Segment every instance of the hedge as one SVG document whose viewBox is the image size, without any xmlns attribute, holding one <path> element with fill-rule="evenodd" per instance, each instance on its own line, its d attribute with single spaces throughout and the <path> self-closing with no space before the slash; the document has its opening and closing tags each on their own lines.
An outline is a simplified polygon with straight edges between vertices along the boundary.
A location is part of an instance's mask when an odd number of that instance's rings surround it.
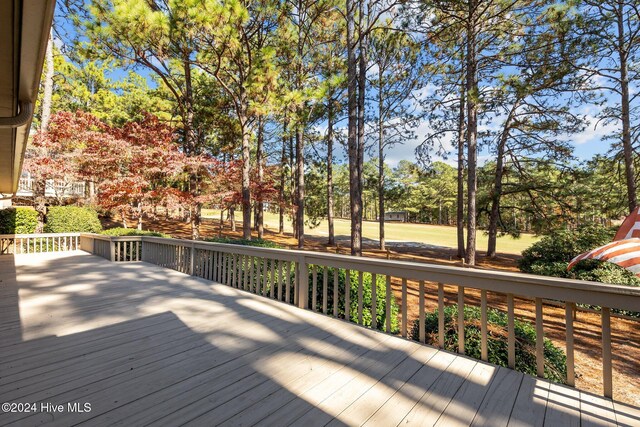
<svg viewBox="0 0 640 427">
<path fill-rule="evenodd" d="M 62 207 L 50 207 L 48 210 L 46 223 L 44 228 L 44 232 L 51 233 L 86 232 L 98 233 L 103 230 L 96 211 L 90 208 L 71 206 L 64 206 Z"/>
<path fill-rule="evenodd" d="M 103 231 L 99 234 L 111 236 L 146 236 L 157 237 L 170 238 L 171 236 L 164 233 L 147 230 L 140 230 L 132 228 L 124 228 L 120 227 L 118 228 L 111 228 Z"/>
<path fill-rule="evenodd" d="M 487 313 L 488 323 L 487 347 L 488 351 L 488 362 L 506 367 L 508 366 L 508 346 L 507 342 L 508 332 L 508 318 L 506 313 L 495 309 L 489 309 Z M 536 353 L 536 333 L 534 325 L 515 319 L 516 355 L 516 370 L 533 376 L 537 376 Z M 465 324 L 465 354 L 472 358 L 481 359 L 481 310 L 477 307 L 464 306 Z M 555 382 L 566 383 L 566 356 L 562 350 L 554 345 L 550 340 L 544 338 L 544 356 L 545 360 L 544 371 L 545 378 Z M 445 326 L 445 349 L 451 351 L 457 351 L 458 343 L 457 317 L 458 311 L 458 305 L 446 306 L 444 310 Z M 425 335 L 427 343 L 434 345 L 438 345 L 438 309 L 425 316 Z M 412 340 L 419 340 L 419 321 L 415 320 L 411 333 Z"/>
<path fill-rule="evenodd" d="M 376 310 L 377 330 L 386 331 L 386 280 L 384 276 L 378 275 L 376 279 Z M 372 314 L 371 310 L 372 304 L 372 275 L 368 273 L 363 273 L 363 310 L 362 314 L 364 326 L 371 327 Z M 358 272 L 350 271 L 350 320 L 358 324 Z M 339 297 L 338 310 L 338 318 L 344 318 L 345 308 L 345 301 L 346 273 L 344 269 L 338 269 L 338 293 Z M 334 268 L 327 268 L 327 275 L 327 306 L 329 315 L 334 315 L 333 305 L 334 281 Z M 391 333 L 399 333 L 399 323 L 398 319 L 399 307 L 392 293 L 390 307 L 390 329 Z M 322 300 L 324 267 L 317 265 L 317 300 L 316 311 L 322 312 L 323 304 Z M 313 289 L 312 282 L 313 275 L 312 270 L 313 266 L 309 268 L 309 297 L 312 302 Z"/>
<path fill-rule="evenodd" d="M 629 286 L 640 286 L 640 278 L 630 271 L 613 263 L 591 259 L 583 260 L 576 264 L 573 269 L 567 271 L 568 262 L 576 256 L 612 241 L 615 230 L 598 225 L 591 224 L 574 230 L 558 230 L 546 236 L 525 250 L 519 264 L 521 271 L 533 274 L 590 281 Z M 636 317 L 640 317 L 640 312 L 624 310 L 613 308 L 614 313 Z M 599 307 L 588 305 L 588 308 L 600 309 Z"/>
<path fill-rule="evenodd" d="M 36 229 L 38 220 L 38 213 L 30 208 L 19 207 L 15 208 L 8 208 L 0 210 L 0 234 L 27 234 L 34 233 Z"/>
<path fill-rule="evenodd" d="M 207 242 L 229 244 L 235 244 L 239 245 L 259 247 L 274 248 L 283 248 L 276 243 L 267 240 L 261 239 L 250 239 L 252 240 L 244 239 L 233 238 L 219 237 L 209 238 L 203 240 Z"/>
</svg>

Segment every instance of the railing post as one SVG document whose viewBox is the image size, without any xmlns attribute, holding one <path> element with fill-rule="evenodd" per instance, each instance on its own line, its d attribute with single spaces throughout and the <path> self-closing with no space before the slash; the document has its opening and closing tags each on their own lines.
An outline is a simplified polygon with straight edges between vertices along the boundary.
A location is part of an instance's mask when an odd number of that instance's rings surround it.
<svg viewBox="0 0 640 427">
<path fill-rule="evenodd" d="M 297 303 L 299 308 L 308 309 L 308 290 L 309 292 L 308 273 L 309 275 L 308 268 L 304 255 L 300 255 L 298 258 L 298 265 L 296 287 L 297 287 L 296 292 L 298 299 Z"/>
<path fill-rule="evenodd" d="M 192 277 L 194 274 L 194 265 L 195 245 L 195 241 L 192 241 L 190 251 L 189 269 L 189 273 Z"/>
<path fill-rule="evenodd" d="M 147 245 L 144 244 L 144 236 L 141 236 L 139 241 L 140 247 L 141 256 L 140 261 L 147 262 L 148 257 L 147 254 Z"/>
<path fill-rule="evenodd" d="M 110 250 L 110 260 L 111 262 L 115 262 L 116 256 L 116 242 L 111 239 L 109 240 Z"/>
</svg>

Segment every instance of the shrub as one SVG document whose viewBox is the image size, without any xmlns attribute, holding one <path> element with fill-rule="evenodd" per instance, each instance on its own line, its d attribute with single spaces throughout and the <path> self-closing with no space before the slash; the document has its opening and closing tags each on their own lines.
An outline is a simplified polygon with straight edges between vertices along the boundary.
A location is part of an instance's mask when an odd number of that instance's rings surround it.
<svg viewBox="0 0 640 427">
<path fill-rule="evenodd" d="M 562 262 L 567 263 L 576 256 L 612 241 L 615 231 L 611 229 L 596 224 L 581 227 L 576 230 L 557 230 L 546 236 L 522 252 L 522 257 L 519 262 L 519 266 L 522 271 L 529 273 L 534 273 L 536 266 L 545 265 L 549 265 Z"/>
<path fill-rule="evenodd" d="M 171 236 L 164 233 L 147 230 L 141 230 L 129 228 L 113 228 L 102 231 L 100 234 L 111 236 L 146 236 L 157 237 L 170 238 Z"/>
<path fill-rule="evenodd" d="M 281 246 L 276 243 L 267 240 L 261 239 L 251 239 L 253 240 L 222 237 L 220 238 L 214 237 L 216 238 L 208 238 L 203 240 L 207 242 L 230 244 L 235 244 L 239 245 L 260 247 L 273 248 L 281 248 Z"/>
<path fill-rule="evenodd" d="M 45 226 L 45 232 L 52 233 L 81 232 L 91 232 L 96 233 L 102 231 L 102 227 L 98 218 L 97 212 L 90 208 L 71 206 L 66 206 L 62 207 L 49 207 L 47 215 L 47 220 Z"/>
<path fill-rule="evenodd" d="M 8 208 L 0 210 L 0 234 L 27 234 L 34 233 L 36 229 L 38 220 L 38 213 L 33 209 L 21 207 L 15 208 Z"/>
<path fill-rule="evenodd" d="M 376 281 L 376 310 L 377 330 L 386 330 L 386 308 L 385 304 L 386 292 L 386 281 L 385 277 L 378 275 Z M 372 314 L 371 310 L 372 304 L 372 276 L 366 272 L 363 276 L 363 309 L 362 314 L 364 326 L 371 327 Z M 350 321 L 358 323 L 358 275 L 357 271 L 350 271 Z M 338 310 L 338 317 L 344 318 L 345 304 L 346 271 L 338 268 L 338 293 L 339 297 Z M 328 314 L 333 315 L 334 268 L 327 268 L 328 293 L 327 297 Z M 396 334 L 399 330 L 398 318 L 399 308 L 392 293 L 390 308 L 391 332 Z M 323 279 L 324 268 L 317 265 L 317 311 L 322 312 Z M 309 296 L 311 305 L 313 291 L 312 272 L 310 267 L 309 282 Z"/>
<path fill-rule="evenodd" d="M 506 313 L 495 309 L 489 309 L 487 313 L 488 322 L 487 339 L 488 362 L 506 367 L 508 366 L 508 347 L 507 340 L 508 334 Z M 537 372 L 536 363 L 536 334 L 534 325 L 515 319 L 516 353 L 516 370 L 531 375 L 535 376 Z M 465 354 L 476 359 L 481 359 L 481 326 L 480 322 L 481 312 L 479 308 L 464 306 L 465 322 Z M 563 351 L 546 338 L 544 340 L 545 378 L 555 382 L 562 383 L 566 382 L 566 357 Z M 446 306 L 444 310 L 445 326 L 445 350 L 456 351 L 458 346 L 457 321 L 458 305 Z M 438 341 L 438 309 L 425 316 L 425 336 L 428 344 L 437 345 Z M 415 340 L 419 340 L 419 322 L 417 319 L 412 326 L 411 337 Z"/>
<path fill-rule="evenodd" d="M 640 286 L 640 279 L 629 271 L 612 263 L 595 260 L 584 260 L 578 263 L 571 271 L 567 271 L 568 263 L 576 256 L 612 241 L 614 234 L 613 230 L 600 226 L 593 225 L 582 227 L 575 231 L 567 230 L 556 231 L 537 242 L 523 252 L 523 256 L 519 263 L 520 269 L 524 272 L 534 274 L 593 281 L 634 286 Z"/>
<path fill-rule="evenodd" d="M 557 231 L 545 237 L 524 251 L 523 257 L 519 262 L 520 269 L 524 272 L 533 274 L 575 279 L 630 286 L 640 286 L 640 279 L 631 272 L 615 264 L 592 259 L 579 261 L 571 270 L 567 271 L 568 262 L 576 256 L 612 241 L 614 234 L 613 230 L 597 225 L 589 225 L 574 231 L 565 230 Z M 640 318 L 640 312 L 621 310 L 614 308 L 612 312 Z M 594 306 L 587 306 L 591 308 L 599 308 Z"/>
</svg>

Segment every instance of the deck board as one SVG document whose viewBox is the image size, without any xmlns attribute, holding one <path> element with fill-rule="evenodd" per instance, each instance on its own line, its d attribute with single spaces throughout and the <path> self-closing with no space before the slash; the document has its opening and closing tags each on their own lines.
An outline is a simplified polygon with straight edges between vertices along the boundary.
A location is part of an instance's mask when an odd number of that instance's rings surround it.
<svg viewBox="0 0 640 427">
<path fill-rule="evenodd" d="M 635 408 L 498 367 L 388 335 L 221 285 L 144 263 L 112 263 L 82 252 L 0 257 L 0 400 L 12 402 L 91 403 L 90 413 L 0 413 L 0 425 L 184 425 L 344 425 L 559 425 L 638 425 L 640 411 Z"/>
</svg>

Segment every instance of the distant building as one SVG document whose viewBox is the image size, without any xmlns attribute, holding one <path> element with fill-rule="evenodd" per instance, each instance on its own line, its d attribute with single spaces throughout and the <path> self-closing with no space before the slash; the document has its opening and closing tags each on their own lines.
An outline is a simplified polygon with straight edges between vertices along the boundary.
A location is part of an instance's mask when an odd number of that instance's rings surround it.
<svg viewBox="0 0 640 427">
<path fill-rule="evenodd" d="M 68 198 L 72 198 L 83 197 L 85 194 L 85 183 L 81 181 L 68 183 L 61 181 L 56 181 L 48 179 L 45 184 L 45 197 Z M 18 191 L 14 194 L 18 197 L 33 197 L 33 192 L 34 180 L 28 172 L 23 172 L 19 180 Z"/>
<path fill-rule="evenodd" d="M 407 222 L 408 218 L 408 213 L 405 211 L 396 211 L 392 212 L 385 212 L 384 216 L 384 220 L 386 221 L 390 221 Z"/>
</svg>

